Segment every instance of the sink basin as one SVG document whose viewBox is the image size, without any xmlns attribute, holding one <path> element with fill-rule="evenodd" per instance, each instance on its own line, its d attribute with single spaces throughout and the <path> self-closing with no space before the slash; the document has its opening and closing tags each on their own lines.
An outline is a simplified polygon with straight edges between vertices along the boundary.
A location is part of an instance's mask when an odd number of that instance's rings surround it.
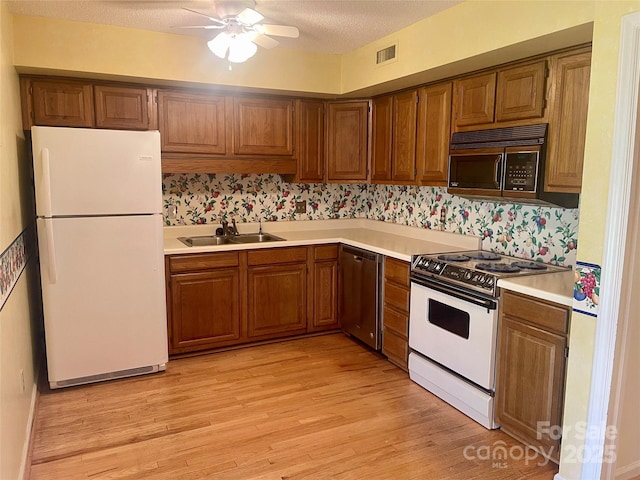
<svg viewBox="0 0 640 480">
<path fill-rule="evenodd" d="M 266 233 L 264 234 L 241 234 L 236 236 L 228 237 L 230 243 L 259 243 L 275 241 L 282 241 L 285 239 Z"/>
<path fill-rule="evenodd" d="M 220 245 L 229 244 L 229 237 L 219 236 L 196 236 L 194 237 L 178 237 L 178 241 L 179 240 L 186 245 L 191 247 L 204 246 Z"/>
<path fill-rule="evenodd" d="M 242 234 L 235 236 L 212 236 L 177 237 L 181 242 L 190 247 L 207 246 L 234 244 L 255 243 L 259 243 L 277 241 L 281 241 L 285 239 L 269 234 L 255 234 Z"/>
</svg>

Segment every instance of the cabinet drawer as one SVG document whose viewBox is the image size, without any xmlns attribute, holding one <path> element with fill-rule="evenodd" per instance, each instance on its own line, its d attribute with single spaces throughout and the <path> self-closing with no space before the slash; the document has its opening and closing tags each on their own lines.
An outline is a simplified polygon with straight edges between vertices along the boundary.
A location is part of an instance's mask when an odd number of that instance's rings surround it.
<svg viewBox="0 0 640 480">
<path fill-rule="evenodd" d="M 387 356 L 390 361 L 406 371 L 407 370 L 408 348 L 408 344 L 407 340 L 397 335 L 393 332 L 385 329 L 383 333 L 383 345 L 382 350 L 383 354 Z"/>
<path fill-rule="evenodd" d="M 192 254 L 172 256 L 169 257 L 169 268 L 172 273 L 201 270 L 213 268 L 234 267 L 239 265 L 239 259 L 238 252 L 220 252 L 222 253 L 198 254 Z"/>
<path fill-rule="evenodd" d="M 384 309 L 384 327 L 385 331 L 390 330 L 406 339 L 408 338 L 408 315 L 400 313 L 390 308 L 386 307 Z"/>
<path fill-rule="evenodd" d="M 304 262 L 307 258 L 307 247 L 296 247 L 294 248 L 283 248 L 271 249 L 249 250 L 248 253 L 248 265 L 265 265 L 279 263 L 287 263 Z"/>
<path fill-rule="evenodd" d="M 403 261 L 388 257 L 385 257 L 385 279 L 391 280 L 407 287 L 409 287 L 409 274 L 410 266 L 408 262 Z"/>
<path fill-rule="evenodd" d="M 314 260 L 333 260 L 338 258 L 338 245 L 333 244 L 331 245 L 318 246 L 314 247 Z"/>
<path fill-rule="evenodd" d="M 385 280 L 384 304 L 394 307 L 403 312 L 408 313 L 409 311 L 410 290 L 407 288 L 399 286 L 387 280 Z"/>
<path fill-rule="evenodd" d="M 503 302 L 502 309 L 504 314 L 510 316 L 519 318 L 542 328 L 551 330 L 565 334 L 568 332 L 568 327 L 569 313 L 567 309 L 559 305 L 554 305 L 546 303 L 540 300 L 525 296 L 518 295 L 507 291 L 503 292 Z"/>
</svg>

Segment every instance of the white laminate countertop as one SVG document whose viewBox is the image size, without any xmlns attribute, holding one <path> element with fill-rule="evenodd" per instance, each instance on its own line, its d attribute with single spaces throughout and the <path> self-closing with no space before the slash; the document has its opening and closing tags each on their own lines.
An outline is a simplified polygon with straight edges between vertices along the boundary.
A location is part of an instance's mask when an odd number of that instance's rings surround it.
<svg viewBox="0 0 640 480">
<path fill-rule="evenodd" d="M 573 300 L 574 270 L 570 270 L 565 272 L 559 272 L 544 274 L 500 279 L 497 284 L 500 288 L 524 294 L 563 305 L 572 308 Z"/>
<path fill-rule="evenodd" d="M 164 255 L 224 251 L 245 249 L 268 248 L 335 243 L 341 243 L 368 250 L 402 260 L 410 261 L 413 254 L 434 253 L 480 249 L 482 240 L 478 237 L 393 224 L 367 219 L 330 220 L 270 222 L 263 224 L 263 232 L 277 235 L 285 241 L 245 244 L 231 244 L 216 246 L 188 247 L 177 238 L 187 236 L 214 235 L 217 225 L 173 226 L 164 228 Z M 259 228 L 258 223 L 242 223 L 237 225 L 240 233 L 256 233 Z"/>
</svg>

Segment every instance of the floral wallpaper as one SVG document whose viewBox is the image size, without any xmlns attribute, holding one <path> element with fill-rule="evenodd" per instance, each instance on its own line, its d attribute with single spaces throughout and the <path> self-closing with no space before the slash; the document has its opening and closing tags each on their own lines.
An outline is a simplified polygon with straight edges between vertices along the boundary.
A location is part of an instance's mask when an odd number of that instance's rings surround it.
<svg viewBox="0 0 640 480">
<path fill-rule="evenodd" d="M 579 219 L 578 209 L 568 209 L 474 201 L 448 194 L 444 188 L 388 185 L 297 184 L 284 182 L 279 175 L 231 174 L 193 174 L 189 175 L 166 175 L 162 178 L 166 225 L 218 223 L 226 217 L 235 217 L 242 222 L 297 220 L 312 220 L 338 218 L 366 218 L 412 226 L 482 236 L 483 249 L 518 257 L 562 265 L 574 265 L 576 261 L 577 235 Z M 295 203 L 306 200 L 306 214 L 295 213 Z M 175 211 L 174 218 L 169 218 L 169 210 Z"/>
</svg>

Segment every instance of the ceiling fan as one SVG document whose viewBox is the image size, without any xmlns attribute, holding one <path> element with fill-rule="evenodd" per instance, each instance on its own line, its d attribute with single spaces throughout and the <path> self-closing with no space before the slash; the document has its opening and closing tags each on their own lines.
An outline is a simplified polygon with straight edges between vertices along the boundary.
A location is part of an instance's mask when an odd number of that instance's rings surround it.
<svg viewBox="0 0 640 480">
<path fill-rule="evenodd" d="M 277 46 L 279 42 L 268 35 L 295 38 L 299 37 L 299 29 L 293 26 L 265 24 L 260 23 L 265 17 L 255 10 L 255 0 L 216 0 L 215 5 L 218 18 L 209 15 L 198 11 L 183 7 L 183 9 L 208 18 L 211 23 L 210 25 L 196 25 L 184 26 L 178 28 L 195 28 L 221 30 L 207 45 L 214 54 L 223 59 L 227 58 L 229 62 L 239 63 L 245 61 L 256 53 L 258 45 L 267 49 Z"/>
</svg>

